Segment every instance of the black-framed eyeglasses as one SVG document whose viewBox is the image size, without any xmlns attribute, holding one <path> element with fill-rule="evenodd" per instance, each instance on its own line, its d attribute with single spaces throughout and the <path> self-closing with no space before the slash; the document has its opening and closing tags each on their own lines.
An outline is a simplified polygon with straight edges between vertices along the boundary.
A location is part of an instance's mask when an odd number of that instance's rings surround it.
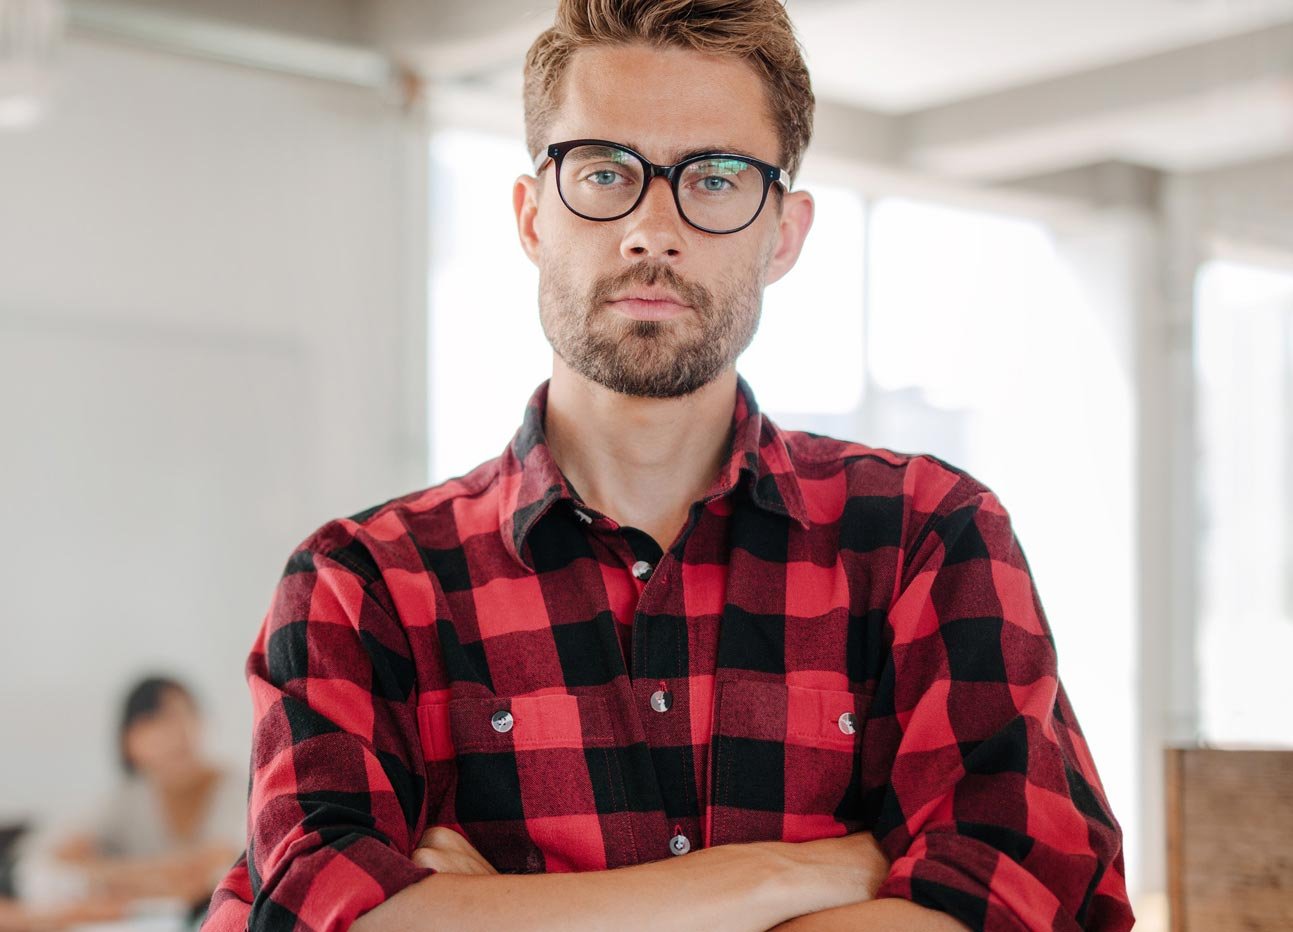
<svg viewBox="0 0 1293 932">
<path fill-rule="evenodd" d="M 724 152 L 709 152 L 693 155 L 673 165 L 657 165 L 627 146 L 607 140 L 580 139 L 550 144 L 534 163 L 536 176 L 551 159 L 555 165 L 559 195 L 569 210 L 584 219 L 599 221 L 620 220 L 641 204 L 651 180 L 661 176 L 669 181 L 680 216 L 690 225 L 704 232 L 721 234 L 738 232 L 753 223 L 765 204 L 770 186 L 778 182 L 788 193 L 791 179 L 785 170 L 747 155 Z"/>
</svg>

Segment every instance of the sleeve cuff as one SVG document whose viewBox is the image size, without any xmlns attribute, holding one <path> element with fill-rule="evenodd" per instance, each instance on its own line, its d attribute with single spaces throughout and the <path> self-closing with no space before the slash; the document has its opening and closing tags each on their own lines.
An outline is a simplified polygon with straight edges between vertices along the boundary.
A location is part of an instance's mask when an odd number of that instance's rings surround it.
<svg viewBox="0 0 1293 932">
<path fill-rule="evenodd" d="M 277 928 L 294 925 L 322 932 L 348 929 L 356 918 L 385 902 L 409 886 L 436 872 L 431 869 L 417 866 L 407 857 L 376 838 L 361 834 L 350 834 L 312 853 L 295 857 L 289 870 L 273 888 L 262 890 L 249 927 L 253 930 L 258 927 L 257 913 L 269 920 L 268 925 Z M 291 920 L 284 926 L 279 920 Z"/>
<path fill-rule="evenodd" d="M 876 894 L 877 898 L 898 897 L 951 916 L 971 929 L 995 932 L 1028 932 L 1035 929 L 1079 929 L 1078 924 L 1071 917 L 1066 924 L 1059 902 L 1041 881 L 1012 859 L 983 842 L 958 835 L 938 833 L 918 837 L 909 852 L 892 864 L 888 876 Z"/>
</svg>

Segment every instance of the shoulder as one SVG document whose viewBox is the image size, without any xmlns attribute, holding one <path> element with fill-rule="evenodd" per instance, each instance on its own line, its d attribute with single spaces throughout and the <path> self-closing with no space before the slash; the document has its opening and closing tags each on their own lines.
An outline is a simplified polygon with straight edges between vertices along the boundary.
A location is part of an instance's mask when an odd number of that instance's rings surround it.
<svg viewBox="0 0 1293 932">
<path fill-rule="evenodd" d="M 786 447 L 805 496 L 816 499 L 818 505 L 834 504 L 845 523 L 863 519 L 886 526 L 891 537 L 894 526 L 901 528 L 901 539 L 912 542 L 928 529 L 931 523 L 994 495 L 988 487 L 969 472 L 930 453 L 904 452 L 804 431 L 782 431 Z"/>
<path fill-rule="evenodd" d="M 384 569 L 411 563 L 410 568 L 420 568 L 418 546 L 435 547 L 437 541 L 455 541 L 465 525 L 489 523 L 497 517 L 501 456 L 482 463 L 467 474 L 400 495 L 347 516 L 333 518 L 316 527 L 295 547 L 284 569 L 284 575 L 316 568 L 319 558 L 338 564 L 368 583 L 380 581 Z"/>
<path fill-rule="evenodd" d="M 245 804 L 248 788 L 248 778 L 246 772 L 239 773 L 235 768 L 219 764 L 211 767 L 208 776 L 208 792 L 211 799 L 218 805 L 240 808 Z"/>
<path fill-rule="evenodd" d="M 207 803 L 207 815 L 204 828 L 208 837 L 225 838 L 240 847 L 245 841 L 245 824 L 248 801 L 248 778 L 245 771 L 241 773 L 234 768 L 218 764 L 210 770 Z"/>
</svg>

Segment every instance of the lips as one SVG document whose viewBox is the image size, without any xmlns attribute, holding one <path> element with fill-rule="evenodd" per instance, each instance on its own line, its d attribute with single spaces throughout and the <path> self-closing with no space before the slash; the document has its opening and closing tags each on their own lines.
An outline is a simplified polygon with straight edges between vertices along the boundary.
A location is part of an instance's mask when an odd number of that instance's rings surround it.
<svg viewBox="0 0 1293 932">
<path fill-rule="evenodd" d="M 688 306 L 676 295 L 671 292 L 661 289 L 639 289 L 626 292 L 619 296 L 611 299 L 612 302 L 629 301 L 668 303 L 685 307 Z"/>
<path fill-rule="evenodd" d="M 607 302 L 611 308 L 631 318 L 641 320 L 663 320 L 678 316 L 691 309 L 687 306 L 671 295 L 667 298 L 641 297 L 635 294 Z"/>
</svg>

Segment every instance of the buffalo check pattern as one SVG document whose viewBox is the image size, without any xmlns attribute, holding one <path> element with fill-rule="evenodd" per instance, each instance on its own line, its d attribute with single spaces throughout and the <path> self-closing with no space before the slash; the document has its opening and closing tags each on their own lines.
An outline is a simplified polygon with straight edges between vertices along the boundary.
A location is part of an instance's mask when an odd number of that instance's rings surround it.
<svg viewBox="0 0 1293 932">
<path fill-rule="evenodd" d="M 973 929 L 1127 929 L 1133 923 L 1124 881 L 1121 833 L 1058 675 L 1053 641 L 1026 562 L 1005 510 L 990 489 L 940 460 L 780 428 L 760 413 L 750 386 L 738 375 L 727 463 L 668 548 L 586 505 L 555 463 L 543 436 L 548 383 L 538 386 L 507 449 L 468 474 L 319 527 L 290 556 L 246 665 L 255 713 L 247 849 L 214 895 L 204 929 L 345 929 L 359 915 L 432 873 L 409 860 L 419 836 L 431 824 L 460 830 L 501 872 L 599 871 L 668 857 L 676 835 L 697 847 L 763 840 L 803 841 L 869 829 L 893 863 L 879 895 L 903 898 L 948 913 Z"/>
</svg>

